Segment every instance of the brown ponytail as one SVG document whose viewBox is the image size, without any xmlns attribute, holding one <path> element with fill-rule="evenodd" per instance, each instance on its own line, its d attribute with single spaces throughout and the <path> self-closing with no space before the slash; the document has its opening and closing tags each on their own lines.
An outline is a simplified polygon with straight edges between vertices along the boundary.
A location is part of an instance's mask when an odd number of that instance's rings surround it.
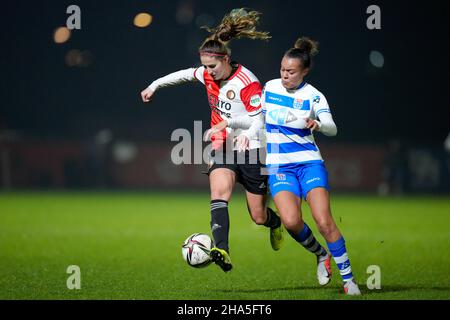
<svg viewBox="0 0 450 320">
<path fill-rule="evenodd" d="M 219 56 L 231 55 L 231 51 L 226 44 L 233 39 L 245 38 L 266 40 L 270 38 L 269 33 L 265 32 L 257 31 L 256 27 L 259 21 L 260 13 L 256 11 L 248 11 L 243 8 L 238 9 L 234 9 L 222 19 L 221 23 L 215 28 L 202 27 L 212 34 L 204 41 L 204 42 L 199 49 L 200 54 L 207 54 Z"/>
</svg>

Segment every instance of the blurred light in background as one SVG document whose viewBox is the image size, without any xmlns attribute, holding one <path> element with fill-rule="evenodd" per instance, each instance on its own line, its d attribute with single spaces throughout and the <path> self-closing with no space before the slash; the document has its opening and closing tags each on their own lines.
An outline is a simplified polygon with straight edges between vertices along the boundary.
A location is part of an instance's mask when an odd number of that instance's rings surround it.
<svg viewBox="0 0 450 320">
<path fill-rule="evenodd" d="M 67 66 L 72 67 L 87 67 L 92 64 L 93 56 L 91 52 L 86 50 L 87 51 L 82 51 L 75 49 L 73 49 L 68 51 L 65 57 L 65 61 Z"/>
<path fill-rule="evenodd" d="M 140 13 L 136 15 L 134 19 L 134 25 L 137 27 L 143 28 L 149 26 L 152 22 L 153 18 L 152 15 L 151 15 L 147 13 Z"/>
<path fill-rule="evenodd" d="M 60 27 L 56 29 L 53 36 L 55 43 L 62 44 L 60 43 L 64 43 L 70 38 L 71 34 L 71 31 L 66 27 Z"/>
<path fill-rule="evenodd" d="M 81 52 L 81 61 L 79 64 L 80 67 L 87 67 L 91 65 L 93 60 L 93 56 L 91 52 L 87 50 Z"/>
<path fill-rule="evenodd" d="M 65 57 L 65 61 L 68 66 L 72 67 L 77 66 L 81 58 L 81 54 L 79 50 L 73 49 L 69 51 L 68 51 Z"/>
<path fill-rule="evenodd" d="M 136 158 L 138 154 L 138 150 L 137 146 L 133 143 L 122 141 L 120 141 L 115 144 L 113 148 L 113 156 L 116 162 L 122 163 L 123 164 L 131 162 L 136 159 Z"/>
<path fill-rule="evenodd" d="M 177 6 L 176 13 L 176 20 L 178 23 L 183 25 L 191 23 L 194 17 L 194 15 L 193 4 L 189 1 L 180 1 Z"/>
<path fill-rule="evenodd" d="M 450 154 L 450 132 L 444 142 L 444 148 L 446 151 L 446 152 Z M 450 167 L 450 161 L 449 163 L 449 169 Z"/>
<path fill-rule="evenodd" d="M 99 131 L 98 131 L 95 136 L 94 139 L 96 144 L 100 145 L 104 145 L 109 143 L 112 142 L 113 138 L 113 134 L 111 129 L 103 129 Z"/>
<path fill-rule="evenodd" d="M 378 68 L 382 68 L 384 64 L 384 57 L 381 52 L 374 50 L 373 50 L 370 52 L 369 59 L 372 65 Z"/>
</svg>

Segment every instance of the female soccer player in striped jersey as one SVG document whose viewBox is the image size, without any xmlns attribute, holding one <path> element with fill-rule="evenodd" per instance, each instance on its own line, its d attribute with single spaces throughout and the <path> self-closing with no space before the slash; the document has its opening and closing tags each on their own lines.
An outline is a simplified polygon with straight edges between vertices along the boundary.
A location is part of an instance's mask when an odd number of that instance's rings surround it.
<svg viewBox="0 0 450 320">
<path fill-rule="evenodd" d="M 310 207 L 314 219 L 320 232 L 325 239 L 329 249 L 340 271 L 344 284 L 344 292 L 349 295 L 360 295 L 360 291 L 354 279 L 344 240 L 334 221 L 331 213 L 329 196 L 328 175 L 318 147 L 314 140 L 313 132 L 317 131 L 329 136 L 334 136 L 337 132 L 327 101 L 323 94 L 304 80 L 310 70 L 312 58 L 317 52 L 317 43 L 307 38 L 299 38 L 291 49 L 286 52 L 281 62 L 281 78 L 272 80 L 266 83 L 262 97 L 263 113 L 265 113 L 267 149 L 266 163 L 269 173 L 269 187 L 282 221 L 291 236 L 305 248 L 317 256 L 317 277 L 321 285 L 327 285 L 331 278 L 330 256 L 315 238 L 307 224 L 302 220 L 301 203 L 304 198 Z M 220 128 L 224 126 L 247 128 L 251 125 L 246 115 L 218 124 Z"/>
<path fill-rule="evenodd" d="M 199 49 L 201 67 L 178 71 L 153 81 L 141 94 L 143 101 L 149 102 L 157 89 L 192 81 L 199 81 L 205 85 L 211 112 L 211 127 L 226 119 L 230 119 L 246 114 L 253 118 L 262 112 L 261 105 L 261 84 L 253 73 L 239 63 L 231 61 L 231 52 L 227 44 L 230 40 L 245 37 L 253 39 L 269 39 L 268 33 L 255 30 L 259 19 L 259 13 L 255 11 L 248 12 L 243 9 L 236 9 L 224 17 L 220 25 L 213 29 L 208 29 L 212 34 L 204 42 Z M 252 149 L 261 148 L 261 142 L 256 138 L 247 141 L 244 130 L 233 130 L 208 131 L 211 136 L 213 161 L 208 169 L 211 194 L 211 228 L 215 246 L 211 251 L 211 256 L 214 262 L 226 272 L 232 269 L 231 260 L 229 254 L 229 220 L 228 205 L 235 183 L 240 182 L 246 190 L 247 207 L 252 218 L 255 223 L 270 228 L 270 241 L 274 250 L 279 250 L 282 240 L 282 228 L 280 219 L 272 209 L 266 206 L 267 183 L 268 177 L 261 174 L 262 165 L 259 158 L 250 160 L 250 152 L 246 150 L 238 156 L 238 147 L 242 139 Z M 250 130 L 263 126 L 262 122 L 255 121 Z M 238 144 L 233 146 L 233 137 L 237 137 Z M 245 163 L 236 160 L 243 160 L 242 155 L 245 159 Z M 229 154 L 234 161 L 229 161 Z"/>
<path fill-rule="evenodd" d="M 305 222 L 301 219 L 301 204 L 302 198 L 307 201 L 319 231 L 325 239 L 329 249 L 340 271 L 344 284 L 344 293 L 351 295 L 359 295 L 360 291 L 353 277 L 352 271 L 346 248 L 344 239 L 336 225 L 331 213 L 329 196 L 328 175 L 318 147 L 314 140 L 313 131 L 317 131 L 329 136 L 336 135 L 337 129 L 332 117 L 327 101 L 323 94 L 304 80 L 310 69 L 312 58 L 318 51 L 316 42 L 308 38 L 300 38 L 295 43 L 294 48 L 289 49 L 285 54 L 281 62 L 281 78 L 270 81 L 266 84 L 263 98 L 265 110 L 267 146 L 267 154 L 266 163 L 270 168 L 269 186 L 283 223 L 291 236 L 309 250 L 317 255 L 318 265 L 323 261 L 324 266 L 323 271 L 331 276 L 331 270 L 326 250 L 320 245 Z"/>
</svg>

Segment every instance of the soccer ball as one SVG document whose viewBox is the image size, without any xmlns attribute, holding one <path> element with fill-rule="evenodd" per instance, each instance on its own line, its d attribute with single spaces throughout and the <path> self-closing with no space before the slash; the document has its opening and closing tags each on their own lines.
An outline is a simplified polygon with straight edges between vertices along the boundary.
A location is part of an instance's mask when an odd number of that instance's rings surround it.
<svg viewBox="0 0 450 320">
<path fill-rule="evenodd" d="M 183 258 L 187 263 L 189 265 L 196 268 L 200 268 L 208 266 L 212 261 L 210 255 L 210 251 L 213 245 L 213 241 L 208 235 L 200 233 L 194 233 L 185 240 L 182 246 L 182 254 Z"/>
</svg>

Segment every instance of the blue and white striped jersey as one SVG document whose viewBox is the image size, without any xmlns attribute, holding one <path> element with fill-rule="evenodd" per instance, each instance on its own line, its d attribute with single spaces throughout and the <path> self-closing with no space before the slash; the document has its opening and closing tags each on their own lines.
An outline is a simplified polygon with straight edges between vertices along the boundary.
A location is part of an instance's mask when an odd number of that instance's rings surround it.
<svg viewBox="0 0 450 320">
<path fill-rule="evenodd" d="M 326 99 L 323 94 L 310 84 L 303 82 L 296 90 L 288 90 L 282 86 L 281 79 L 275 79 L 266 83 L 262 97 L 263 112 L 265 113 L 267 148 L 267 154 L 266 163 L 268 166 L 280 164 L 323 162 L 323 160 L 319 149 L 315 142 L 313 134 L 311 130 L 306 128 L 306 119 L 308 118 L 320 120 L 320 115 L 327 113 L 330 115 L 330 109 Z"/>
</svg>

